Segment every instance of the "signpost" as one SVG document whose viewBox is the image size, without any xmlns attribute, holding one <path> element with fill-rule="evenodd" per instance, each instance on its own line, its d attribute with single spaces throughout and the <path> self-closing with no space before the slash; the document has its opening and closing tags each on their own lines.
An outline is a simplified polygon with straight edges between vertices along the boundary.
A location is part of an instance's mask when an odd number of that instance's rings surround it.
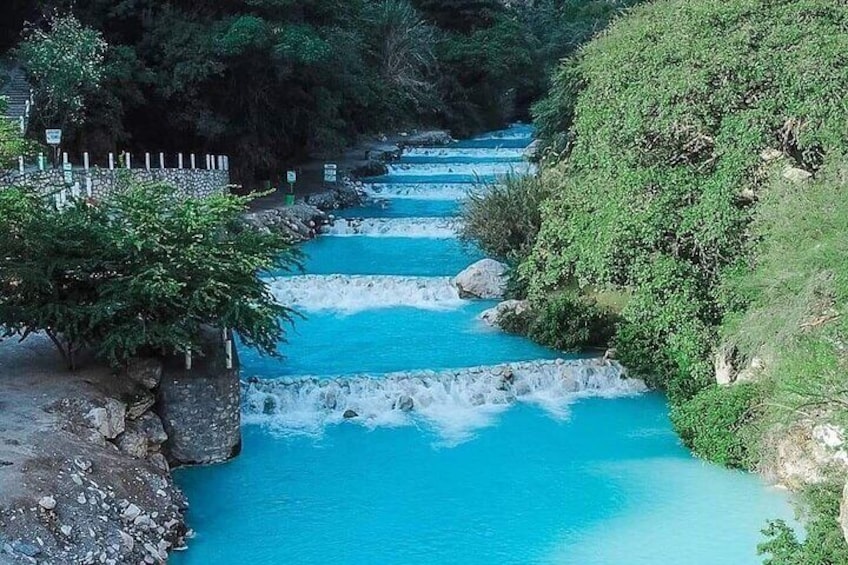
<svg viewBox="0 0 848 565">
<path fill-rule="evenodd" d="M 64 180 L 65 184 L 69 186 L 73 184 L 73 179 L 72 164 L 68 162 L 63 163 L 63 168 Z"/>
<path fill-rule="evenodd" d="M 333 183 L 333 184 L 337 182 L 337 165 L 329 163 L 324 165 L 324 181 L 327 183 Z"/>
<path fill-rule="evenodd" d="M 61 144 L 62 136 L 62 129 L 46 129 L 45 132 L 46 143 L 54 148 L 54 167 L 58 165 L 59 148 Z"/>
<path fill-rule="evenodd" d="M 297 173 L 293 170 L 289 170 L 286 174 L 287 183 L 289 184 L 289 194 L 285 194 L 285 205 L 294 205 L 294 185 L 297 179 Z"/>
</svg>

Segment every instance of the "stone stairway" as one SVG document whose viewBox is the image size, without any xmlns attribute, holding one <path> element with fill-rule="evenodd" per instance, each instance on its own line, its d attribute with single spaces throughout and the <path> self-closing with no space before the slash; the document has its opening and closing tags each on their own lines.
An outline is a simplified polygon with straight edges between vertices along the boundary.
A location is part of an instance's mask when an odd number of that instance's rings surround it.
<svg viewBox="0 0 848 565">
<path fill-rule="evenodd" d="M 9 79 L 0 90 L 0 95 L 6 98 L 6 107 L 5 116 L 20 123 L 23 117 L 23 125 L 24 129 L 27 127 L 30 115 L 32 102 L 32 94 L 31 87 L 22 69 L 17 66 L 9 71 Z"/>
</svg>

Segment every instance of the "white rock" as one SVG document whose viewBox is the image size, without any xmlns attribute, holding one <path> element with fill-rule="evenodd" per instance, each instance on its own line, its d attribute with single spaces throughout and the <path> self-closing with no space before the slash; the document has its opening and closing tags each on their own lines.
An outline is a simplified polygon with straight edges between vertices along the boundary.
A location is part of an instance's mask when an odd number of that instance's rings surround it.
<svg viewBox="0 0 848 565">
<path fill-rule="evenodd" d="M 72 527 L 68 525 L 63 525 L 60 528 L 60 530 L 66 537 L 71 535 Z"/>
<path fill-rule="evenodd" d="M 45 496 L 39 499 L 38 503 L 43 509 L 48 510 L 53 510 L 56 506 L 56 499 L 52 496 Z"/>
<path fill-rule="evenodd" d="M 105 407 L 99 408 L 94 408 L 90 410 L 87 416 L 93 427 L 106 439 L 113 439 L 123 432 L 125 428 L 126 410 L 126 404 L 111 398 L 106 401 Z"/>
<path fill-rule="evenodd" d="M 794 167 L 788 167 L 783 170 L 782 177 L 792 182 L 802 182 L 807 180 L 812 177 L 812 173 L 803 169 L 798 168 Z"/>
<path fill-rule="evenodd" d="M 134 548 L 135 542 L 134 538 L 127 533 L 122 530 L 119 530 L 120 537 L 124 546 L 128 551 L 132 551 Z"/>
<path fill-rule="evenodd" d="M 453 281 L 461 297 L 468 298 L 494 299 L 502 297 L 506 287 L 506 273 L 508 269 L 506 265 L 492 259 L 483 259 L 471 265 L 456 276 Z"/>
<path fill-rule="evenodd" d="M 508 312 L 511 312 L 518 315 L 523 313 L 529 309 L 529 301 L 525 300 L 506 300 L 498 304 L 494 307 L 486 310 L 479 315 L 480 319 L 484 321 L 490 326 L 499 327 L 499 320 L 502 315 Z"/>
<path fill-rule="evenodd" d="M 137 505 L 133 504 L 129 504 L 123 511 L 121 515 L 122 518 L 129 521 L 134 520 L 141 514 L 141 509 Z"/>
</svg>

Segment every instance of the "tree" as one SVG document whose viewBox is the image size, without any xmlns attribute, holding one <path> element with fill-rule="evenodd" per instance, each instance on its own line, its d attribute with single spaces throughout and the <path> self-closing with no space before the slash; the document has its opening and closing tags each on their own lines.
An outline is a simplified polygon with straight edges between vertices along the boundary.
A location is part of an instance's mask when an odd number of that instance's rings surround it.
<svg viewBox="0 0 848 565">
<path fill-rule="evenodd" d="M 45 29 L 34 27 L 25 32 L 26 37 L 19 48 L 19 53 L 30 76 L 36 92 L 38 114 L 46 126 L 67 128 L 71 126 L 78 126 L 85 121 L 87 105 L 100 89 L 103 76 L 103 66 L 107 45 L 100 32 L 84 26 L 73 15 L 56 13 L 49 16 Z"/>
<path fill-rule="evenodd" d="M 101 358 L 117 365 L 138 354 L 165 354 L 199 348 L 202 327 L 232 328 L 246 344 L 273 356 L 284 333 L 282 324 L 292 319 L 293 311 L 277 303 L 258 273 L 275 268 L 290 268 L 296 264 L 296 257 L 281 236 L 249 229 L 239 221 L 247 200 L 229 195 L 183 201 L 171 186 L 160 184 L 133 184 L 113 199 L 96 205 L 79 199 L 59 210 L 43 197 L 17 189 L 0 190 L 0 322 L 7 337 L 25 338 L 33 332 L 46 331 L 72 369 L 81 350 L 89 347 Z"/>
<path fill-rule="evenodd" d="M 23 156 L 27 156 L 33 152 L 34 145 L 23 137 L 21 132 L 19 123 L 15 120 L 10 120 L 5 117 L 6 107 L 6 101 L 0 96 L 0 169 L 5 169 L 14 166 L 18 157 Z"/>
</svg>

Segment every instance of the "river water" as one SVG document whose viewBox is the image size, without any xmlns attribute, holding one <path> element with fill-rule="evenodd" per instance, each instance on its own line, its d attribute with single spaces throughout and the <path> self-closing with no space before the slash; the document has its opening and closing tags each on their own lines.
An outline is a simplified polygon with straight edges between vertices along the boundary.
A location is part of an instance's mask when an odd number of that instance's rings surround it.
<svg viewBox="0 0 848 565">
<path fill-rule="evenodd" d="M 245 391 L 243 455 L 224 465 L 177 470 L 176 477 L 190 499 L 189 524 L 197 533 L 188 551 L 173 555 L 177 565 L 252 564 L 622 564 L 741 565 L 759 563 L 755 548 L 766 519 L 792 517 L 786 498 L 751 475 L 721 469 L 696 460 L 680 445 L 669 424 L 664 398 L 620 379 L 616 368 L 587 366 L 581 360 L 552 361 L 562 354 L 486 327 L 477 317 L 494 302 L 460 300 L 448 279 L 482 255 L 460 244 L 455 237 L 457 207 L 472 183 L 514 170 L 529 170 L 521 155 L 533 131 L 517 126 L 443 148 L 409 150 L 387 175 L 367 185 L 379 202 L 342 213 L 347 218 L 305 246 L 306 275 L 273 277 L 270 282 L 277 297 L 305 313 L 282 347 L 287 359 L 274 361 L 242 350 L 243 378 L 260 378 Z M 503 363 L 541 361 L 537 370 L 513 364 L 514 384 L 503 386 Z M 355 410 L 357 418 L 344 419 L 345 410 Z"/>
</svg>

